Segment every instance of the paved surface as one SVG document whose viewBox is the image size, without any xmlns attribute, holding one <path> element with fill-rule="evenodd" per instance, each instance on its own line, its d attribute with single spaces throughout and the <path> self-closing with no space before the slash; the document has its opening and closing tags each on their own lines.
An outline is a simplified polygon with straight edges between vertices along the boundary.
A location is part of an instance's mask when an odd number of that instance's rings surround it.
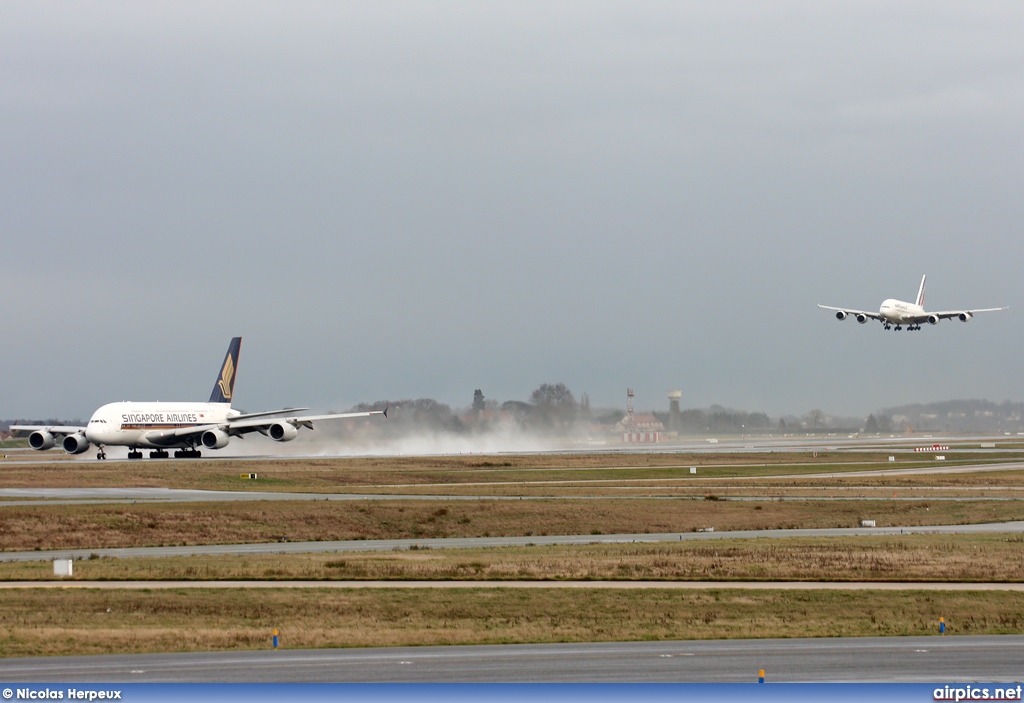
<svg viewBox="0 0 1024 703">
<path fill-rule="evenodd" d="M 1024 521 L 943 526 L 794 529 L 675 533 L 635 534 L 526 536 L 464 538 L 446 538 L 263 543 L 154 547 L 110 548 L 0 552 L 0 561 L 38 561 L 59 558 L 86 559 L 93 555 L 123 558 L 205 555 L 355 552 L 418 549 L 442 549 L 565 544 L 569 545 L 613 543 L 765 538 L 856 536 L 870 536 L 910 534 L 1024 533 Z"/>
<path fill-rule="evenodd" d="M 1024 678 L 1024 636 L 921 637 L 651 642 L 401 648 L 160 654 L 12 659 L 0 660 L 0 680 L 49 682 L 756 682 L 759 669 L 764 669 L 767 682 L 1016 682 Z M 281 641 L 287 644 L 288 631 L 281 631 Z"/>
<path fill-rule="evenodd" d="M 125 487 L 121 488 L 28 488 L 0 488 L 0 498 L 12 499 L 0 502 L 0 506 L 10 506 L 106 503 L 242 501 L 297 501 L 428 500 L 511 500 L 582 499 L 605 498 L 610 496 L 499 496 L 418 494 L 328 493 L 252 491 L 216 491 L 192 489 L 148 488 Z M 792 479 L 880 477 L 1024 470 L 1024 461 L 953 466 L 933 466 L 893 469 L 880 468 L 867 470 L 758 476 L 736 476 L 714 477 L 724 485 L 736 481 Z M 531 486 L 621 483 L 622 479 L 580 479 L 500 482 L 463 482 L 455 484 L 409 484 L 387 485 L 387 489 L 460 487 Z M 706 476 L 683 475 L 678 477 L 651 479 L 629 479 L 634 484 L 680 484 L 708 480 Z M 701 488 L 708 489 L 715 487 L 702 484 Z M 620 467 L 631 472 L 635 467 Z M 587 468 L 574 470 L 591 471 L 595 469 Z M 605 467 L 613 471 L 619 467 Z M 568 472 L 575 469 L 558 469 Z"/>
<path fill-rule="evenodd" d="M 616 485 L 620 490 L 634 493 L 595 495 L 455 495 L 433 494 L 345 494 L 207 491 L 186 489 L 38 489 L 34 492 L 54 492 L 54 497 L 33 498 L 30 489 L 0 489 L 0 495 L 16 499 L 0 501 L 0 507 L 11 507 L 102 504 L 161 504 L 203 502 L 268 501 L 519 501 L 665 500 L 703 500 L 703 495 L 638 495 L 635 491 L 662 490 L 668 486 Z M 860 502 L 869 501 L 892 501 L 915 502 L 922 500 L 920 495 L 895 496 L 881 495 L 836 496 L 800 495 L 783 496 L 747 495 L 729 495 L 719 500 L 746 501 L 779 501 L 783 502 L 830 501 Z M 1014 495 L 938 496 L 927 496 L 928 501 L 955 501 L 1004 502 L 1023 499 Z M 967 487 L 913 486 L 914 491 L 936 490 L 968 492 L 1017 491 L 1017 487 Z M 829 489 L 836 491 L 864 490 L 879 493 L 887 489 L 877 486 L 847 486 Z M 718 490 L 735 491 L 735 486 L 701 484 L 699 489 L 704 492 Z M 17 498 L 13 491 L 26 491 L 24 498 Z"/>
<path fill-rule="evenodd" d="M 361 581 L 292 580 L 150 581 L 118 581 L 55 580 L 51 581 L 0 581 L 0 590 L 23 589 L 169 590 L 190 589 L 555 589 L 633 590 L 637 589 L 692 590 L 734 589 L 741 590 L 836 590 L 933 591 L 1011 591 L 1024 592 L 1024 583 L 974 582 L 879 582 L 721 581 L 501 581 L 496 580 L 478 581 L 437 580 L 433 581 L 394 580 L 390 581 L 369 580 Z"/>
<path fill-rule="evenodd" d="M 933 466 L 890 469 L 820 473 L 794 474 L 783 476 L 765 476 L 761 478 L 813 478 L 882 477 L 937 474 L 951 474 L 985 472 L 1002 471 L 1015 471 L 1024 470 L 1024 463 L 1015 462 L 996 463 L 954 466 Z"/>
<path fill-rule="evenodd" d="M 141 503 L 214 502 L 247 501 L 328 501 L 399 500 L 519 500 L 519 496 L 476 496 L 454 495 L 304 493 L 298 492 L 217 491 L 190 489 L 146 488 L 1 488 L 0 496 L 15 500 L 0 501 L 0 506 L 13 506 L 108 503 Z"/>
</svg>

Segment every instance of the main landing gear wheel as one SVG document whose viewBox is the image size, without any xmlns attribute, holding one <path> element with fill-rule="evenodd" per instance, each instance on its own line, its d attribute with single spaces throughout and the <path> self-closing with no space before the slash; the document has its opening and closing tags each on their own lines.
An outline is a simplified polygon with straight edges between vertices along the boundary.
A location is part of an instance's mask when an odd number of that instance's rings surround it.
<svg viewBox="0 0 1024 703">
<path fill-rule="evenodd" d="M 182 450 L 177 450 L 173 453 L 175 458 L 201 458 L 201 452 L 197 450 L 193 449 L 186 449 Z"/>
<path fill-rule="evenodd" d="M 169 453 L 165 450 L 156 450 L 150 452 L 150 458 L 155 459 L 165 459 L 169 457 Z"/>
<path fill-rule="evenodd" d="M 142 459 L 142 452 L 133 450 L 128 452 L 128 459 L 135 460 Z"/>
</svg>

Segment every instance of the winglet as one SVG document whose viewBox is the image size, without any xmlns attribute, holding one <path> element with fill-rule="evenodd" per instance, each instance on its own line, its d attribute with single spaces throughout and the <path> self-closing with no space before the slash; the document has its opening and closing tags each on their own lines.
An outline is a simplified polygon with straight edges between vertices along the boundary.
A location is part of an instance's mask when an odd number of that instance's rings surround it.
<svg viewBox="0 0 1024 703">
<path fill-rule="evenodd" d="M 233 337 L 230 343 L 209 400 L 210 403 L 223 403 L 232 404 L 233 390 L 237 373 L 239 355 L 240 353 L 241 337 Z"/>
<path fill-rule="evenodd" d="M 389 406 L 386 406 L 384 410 L 383 411 L 383 416 L 386 418 L 388 418 L 388 412 Z"/>
<path fill-rule="evenodd" d="M 925 291 L 926 275 L 923 275 L 916 301 L 916 305 L 922 308 L 924 307 L 925 297 Z"/>
</svg>

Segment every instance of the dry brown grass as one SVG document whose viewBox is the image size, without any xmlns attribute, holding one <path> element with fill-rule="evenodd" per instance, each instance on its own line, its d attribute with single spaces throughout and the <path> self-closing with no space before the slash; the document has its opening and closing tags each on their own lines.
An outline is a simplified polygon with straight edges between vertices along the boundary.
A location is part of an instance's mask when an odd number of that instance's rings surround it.
<svg viewBox="0 0 1024 703">
<path fill-rule="evenodd" d="M 1024 560 L 1019 559 L 1024 537 L 1004 534 L 973 535 L 909 535 L 867 538 L 793 538 L 770 540 L 716 540 L 712 542 L 682 542 L 546 546 L 355 553 L 183 557 L 79 560 L 75 564 L 75 580 L 576 580 L 909 581 L 932 582 L 1024 582 Z M 0 562 L 0 581 L 55 580 L 51 562 Z"/>
<path fill-rule="evenodd" d="M 672 499 L 609 499 L 575 500 L 419 501 L 284 501 L 110 505 L 6 506 L 0 513 L 0 548 L 8 551 L 253 542 L 367 539 L 504 536 L 514 535 L 691 532 L 706 526 L 721 530 L 852 527 L 865 518 L 875 519 L 877 526 L 980 523 L 1024 519 L 1024 504 L 1014 501 L 736 501 Z"/>
<path fill-rule="evenodd" d="M 985 522 L 1024 519 L 1024 506 L 1015 501 L 867 500 L 826 502 L 827 497 L 914 495 L 1020 495 L 1024 472 L 894 477 L 842 477 L 868 461 L 889 469 L 885 452 L 832 454 L 813 458 L 809 453 L 581 455 L 366 459 L 195 461 L 112 463 L 67 461 L 58 466 L 4 466 L 0 487 L 144 486 L 263 491 L 480 493 L 485 494 L 572 494 L 807 495 L 819 500 L 761 501 L 623 499 L 490 501 L 346 501 L 40 506 L 0 507 L 0 548 L 11 550 L 295 540 L 587 533 L 685 532 L 711 525 L 718 530 L 793 527 L 848 527 L 868 517 L 881 526 Z M 0 591 L 0 656 L 269 648 L 271 628 L 281 628 L 284 647 L 302 647 L 699 638 L 928 634 L 943 615 L 952 634 L 1019 632 L 1024 625 L 1024 594 L 998 592 L 829 592 L 510 590 L 185 590 L 163 591 Z M 75 563 L 78 578 L 137 579 L 441 579 L 973 580 L 1022 581 L 1019 537 L 1003 535 L 905 536 L 896 538 L 758 540 L 317 555 L 85 560 Z M 0 579 L 53 578 L 49 562 L 0 564 Z M 763 473 L 837 472 L 829 479 L 771 479 Z M 238 473 L 259 472 L 259 481 L 240 481 Z M 689 480 L 688 466 L 701 466 L 698 480 Z"/>
<path fill-rule="evenodd" d="M 886 452 L 820 452 L 817 458 L 806 452 L 765 452 L 730 454 L 694 454 L 690 453 L 523 455 L 378 458 L 190 460 L 146 460 L 139 462 L 111 462 L 75 461 L 50 464 L 6 466 L 0 477 L 0 487 L 110 487 L 133 486 L 235 490 L 347 491 L 353 487 L 450 485 L 534 481 L 665 479 L 689 478 L 688 467 L 698 466 L 702 477 L 833 471 L 928 465 L 929 459 L 903 458 L 897 464 L 888 464 Z M 947 452 L 947 466 L 961 461 L 980 462 L 1021 458 L 1015 453 L 982 456 Z M 239 474 L 257 472 L 262 478 L 257 481 L 240 481 Z"/>
<path fill-rule="evenodd" d="M 936 495 L 958 496 L 990 487 L 1010 496 L 1024 496 L 1024 471 L 1004 471 L 976 474 L 888 477 L 843 476 L 852 471 L 934 465 L 930 458 L 900 456 L 902 461 L 890 464 L 884 452 L 819 452 L 818 458 L 807 452 L 768 452 L 729 454 L 610 454 L 300 459 L 177 460 L 129 462 L 67 461 L 57 464 L 6 466 L 0 477 L 0 487 L 155 487 L 258 492 L 269 491 L 527 496 L 624 495 L 695 496 L 712 490 L 730 495 L 748 495 L 758 490 L 776 496 L 821 493 L 831 489 L 865 495 L 879 495 L 890 489 L 905 495 L 923 486 Z M 944 466 L 1021 458 L 1012 452 L 982 455 L 948 452 Z M 813 473 L 836 474 L 829 478 L 771 478 Z M 239 479 L 240 474 L 259 473 L 257 481 Z M 697 476 L 689 474 L 689 466 L 699 467 Z"/>
<path fill-rule="evenodd" d="M 935 634 L 939 617 L 945 617 L 949 634 L 986 634 L 1019 633 L 1024 625 L 1024 594 L 1002 592 L 911 592 L 747 591 L 713 590 L 705 592 L 529 589 L 409 590 L 189 590 L 172 591 L 1 591 L 0 600 L 5 626 L 0 633 L 0 657 L 270 648 L 272 629 L 279 628 L 282 646 L 289 648 L 391 646 L 411 645 L 769 637 L 795 637 Z"/>
</svg>

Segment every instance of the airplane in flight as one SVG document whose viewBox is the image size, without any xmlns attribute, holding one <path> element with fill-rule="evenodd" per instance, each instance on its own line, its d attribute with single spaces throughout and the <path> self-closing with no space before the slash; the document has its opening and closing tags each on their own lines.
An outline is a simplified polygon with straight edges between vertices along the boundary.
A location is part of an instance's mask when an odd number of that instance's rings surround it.
<svg viewBox="0 0 1024 703">
<path fill-rule="evenodd" d="M 971 320 L 976 313 L 1004 310 L 1008 307 L 930 312 L 924 311 L 926 275 L 922 278 L 915 304 L 894 299 L 887 299 L 883 301 L 877 313 L 844 308 L 832 307 L 819 304 L 818 307 L 829 310 L 836 311 L 835 316 L 838 320 L 843 320 L 852 315 L 859 323 L 864 324 L 869 318 L 880 321 L 886 330 L 893 329 L 899 332 L 905 324 L 908 331 L 920 330 L 924 321 L 935 326 L 940 320 L 956 318 L 963 322 Z"/>
<path fill-rule="evenodd" d="M 174 458 L 201 458 L 200 446 L 212 450 L 224 448 L 233 439 L 256 431 L 278 442 L 293 441 L 302 427 L 312 430 L 314 421 L 381 415 L 387 418 L 387 410 L 319 415 L 294 415 L 309 408 L 294 408 L 243 414 L 231 407 L 242 337 L 235 337 L 231 341 L 208 402 L 118 402 L 105 405 L 96 410 L 85 427 L 20 425 L 9 427 L 13 431 L 30 432 L 28 440 L 31 448 L 40 451 L 52 448 L 60 437 L 63 450 L 71 455 L 85 453 L 93 444 L 98 448 L 97 459 L 106 459 L 106 446 L 128 446 L 128 459 L 142 459 L 141 447 L 150 449 L 150 458 L 169 458 L 168 449 L 175 449 Z"/>
</svg>

